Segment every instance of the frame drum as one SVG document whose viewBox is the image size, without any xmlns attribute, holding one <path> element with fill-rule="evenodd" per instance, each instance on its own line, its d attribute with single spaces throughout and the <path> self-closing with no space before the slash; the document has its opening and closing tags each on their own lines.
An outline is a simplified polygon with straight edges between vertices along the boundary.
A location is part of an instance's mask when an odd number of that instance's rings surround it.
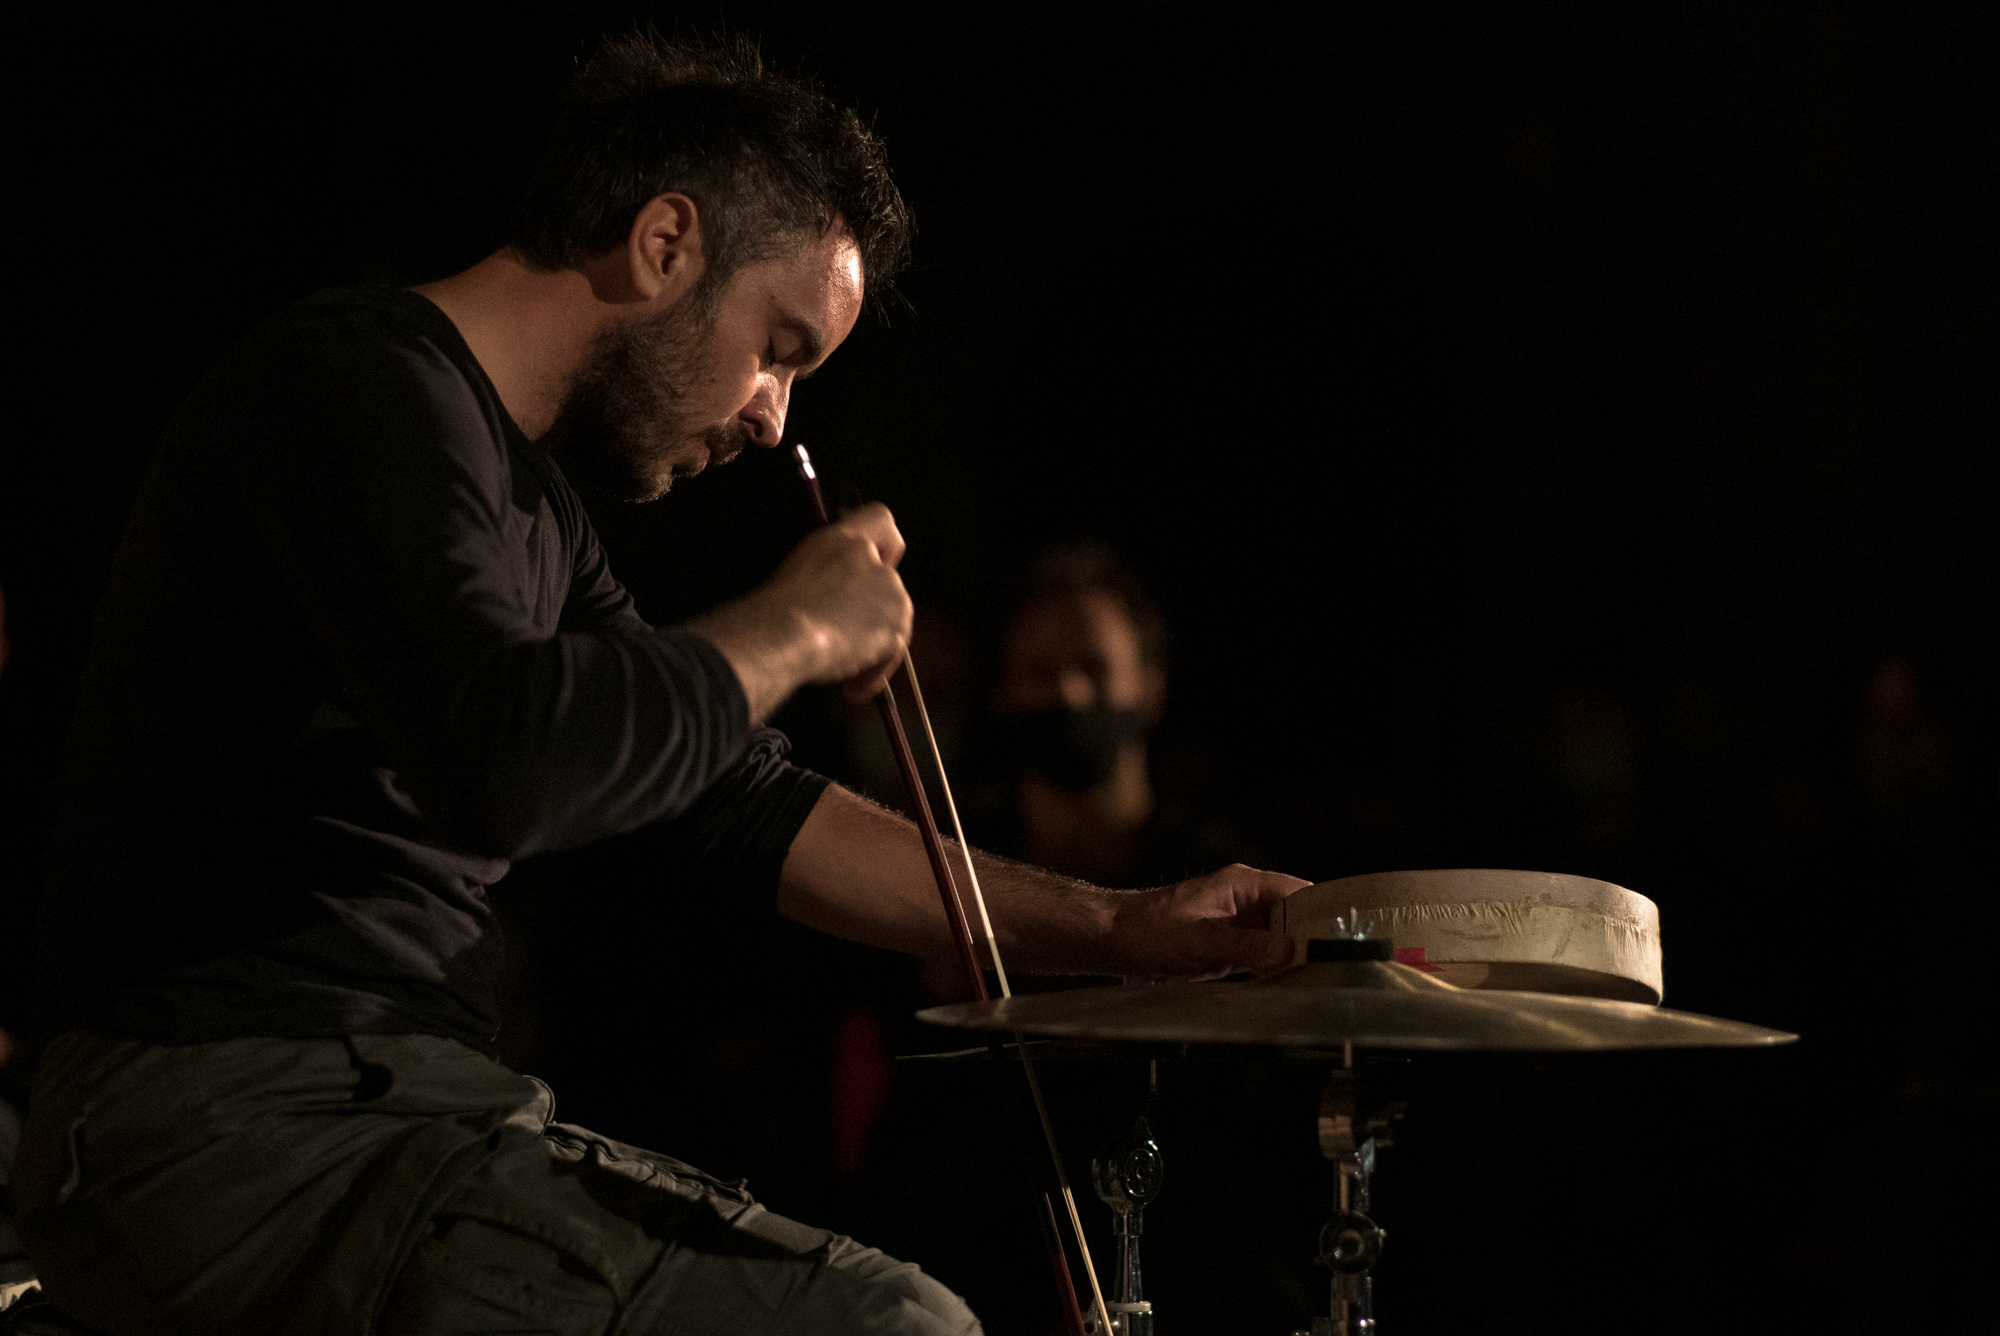
<svg viewBox="0 0 2000 1336">
<path fill-rule="evenodd" d="M 1356 910 L 1373 924 L 1369 935 L 1392 939 L 1399 962 L 1413 965 L 1459 987 L 1556 993 L 1658 1004 L 1664 995 L 1658 907 L 1648 898 L 1610 883 L 1571 875 L 1492 869 L 1454 869 L 1374 873 L 1322 882 L 1296 892 L 1276 907 L 1272 925 L 1295 938 L 1295 961 L 1305 961 L 1307 939 L 1337 936 L 1335 918 Z"/>
</svg>

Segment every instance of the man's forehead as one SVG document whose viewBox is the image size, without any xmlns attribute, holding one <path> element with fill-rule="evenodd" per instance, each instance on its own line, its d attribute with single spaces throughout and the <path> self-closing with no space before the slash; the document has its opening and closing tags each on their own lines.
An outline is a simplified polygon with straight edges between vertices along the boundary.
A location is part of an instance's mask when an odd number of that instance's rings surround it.
<svg viewBox="0 0 2000 1336">
<path fill-rule="evenodd" d="M 1084 651 L 1120 651 L 1137 646 L 1137 631 L 1122 602 L 1106 591 L 1080 590 L 1042 595 L 1021 608 L 1012 623 L 1011 646 L 1016 654 L 1027 656 L 1061 656 Z"/>
<path fill-rule="evenodd" d="M 844 227 L 837 225 L 826 233 L 806 236 L 797 246 L 785 248 L 757 268 L 771 286 L 798 293 L 837 299 L 851 291 L 857 301 L 865 280 L 860 252 L 857 244 Z"/>
<path fill-rule="evenodd" d="M 859 248 L 844 228 L 837 228 L 759 266 L 759 286 L 777 319 L 807 326 L 829 347 L 845 336 L 858 316 L 864 293 L 864 276 Z"/>
</svg>

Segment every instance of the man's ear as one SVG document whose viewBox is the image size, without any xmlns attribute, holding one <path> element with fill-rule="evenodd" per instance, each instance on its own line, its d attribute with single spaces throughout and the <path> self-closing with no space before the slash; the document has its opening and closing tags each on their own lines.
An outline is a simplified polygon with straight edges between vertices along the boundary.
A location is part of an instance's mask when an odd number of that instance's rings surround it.
<svg viewBox="0 0 2000 1336">
<path fill-rule="evenodd" d="M 661 309 L 673 305 L 694 288 L 706 269 L 698 207 L 690 198 L 677 192 L 656 196 L 639 209 L 628 237 L 623 264 L 632 296 L 646 306 Z"/>
</svg>

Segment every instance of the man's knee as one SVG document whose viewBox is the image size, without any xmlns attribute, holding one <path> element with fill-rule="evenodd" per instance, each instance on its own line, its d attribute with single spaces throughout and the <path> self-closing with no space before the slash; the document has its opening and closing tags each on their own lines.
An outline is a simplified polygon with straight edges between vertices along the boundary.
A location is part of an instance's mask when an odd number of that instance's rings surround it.
<svg viewBox="0 0 2000 1336">
<path fill-rule="evenodd" d="M 856 1333 L 892 1333 L 899 1336 L 978 1336 L 982 1326 L 959 1295 L 911 1263 L 903 1262 L 844 1237 L 837 1237 L 828 1247 L 828 1266 L 851 1277 L 866 1295 L 856 1312 Z"/>
<path fill-rule="evenodd" d="M 632 1296 L 623 1329 L 638 1332 L 698 1330 L 724 1336 L 783 1333 L 787 1336 L 978 1336 L 982 1328 L 959 1296 L 915 1267 L 836 1235 L 818 1249 L 786 1258 L 676 1249 L 651 1283 Z M 459 1220 L 422 1241 L 394 1287 L 380 1326 L 386 1336 L 450 1336 L 518 1331 L 579 1336 L 602 1331 L 621 1306 L 606 1280 L 584 1275 L 574 1259 L 538 1240 L 476 1221 Z M 794 1224 L 768 1215 L 762 1224 Z"/>
<path fill-rule="evenodd" d="M 475 1332 L 485 1336 L 514 1331 L 579 1336 L 605 1331 L 616 1314 L 616 1297 L 607 1285 L 540 1240 L 473 1219 L 446 1220 L 418 1243 L 393 1285 L 378 1326 L 384 1336 L 451 1336 Z"/>
<path fill-rule="evenodd" d="M 852 1240 L 769 1212 L 737 1184 L 724 1182 L 680 1162 L 564 1125 L 538 1137 L 509 1137 L 452 1191 L 396 1287 L 385 1334 L 511 1331 L 596 1332 L 605 1329 L 600 1304 L 619 1315 L 620 1331 L 713 1333 L 717 1336 L 970 1336 L 981 1328 L 961 1299 L 917 1268 Z"/>
</svg>

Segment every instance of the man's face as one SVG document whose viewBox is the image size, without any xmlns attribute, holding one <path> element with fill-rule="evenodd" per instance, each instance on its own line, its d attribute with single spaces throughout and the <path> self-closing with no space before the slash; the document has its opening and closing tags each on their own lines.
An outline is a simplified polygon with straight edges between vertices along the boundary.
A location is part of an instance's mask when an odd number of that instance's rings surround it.
<svg viewBox="0 0 2000 1336">
<path fill-rule="evenodd" d="M 1004 651 L 1005 673 L 997 704 L 1003 714 L 1023 714 L 1054 710 L 1150 708 L 1156 690 L 1142 655 L 1137 631 L 1123 605 L 1108 593 L 1092 592 L 1043 598 L 1024 606 L 1010 625 Z"/>
<path fill-rule="evenodd" d="M 792 385 L 812 373 L 852 330 L 864 298 L 860 253 L 845 228 L 837 226 L 824 236 L 807 239 L 781 257 L 744 265 L 716 290 L 705 282 L 665 311 L 610 326 L 598 336 L 544 441 L 622 499 L 647 502 L 664 494 L 674 481 L 735 457 L 748 443 L 775 447 L 782 437 Z"/>
</svg>

